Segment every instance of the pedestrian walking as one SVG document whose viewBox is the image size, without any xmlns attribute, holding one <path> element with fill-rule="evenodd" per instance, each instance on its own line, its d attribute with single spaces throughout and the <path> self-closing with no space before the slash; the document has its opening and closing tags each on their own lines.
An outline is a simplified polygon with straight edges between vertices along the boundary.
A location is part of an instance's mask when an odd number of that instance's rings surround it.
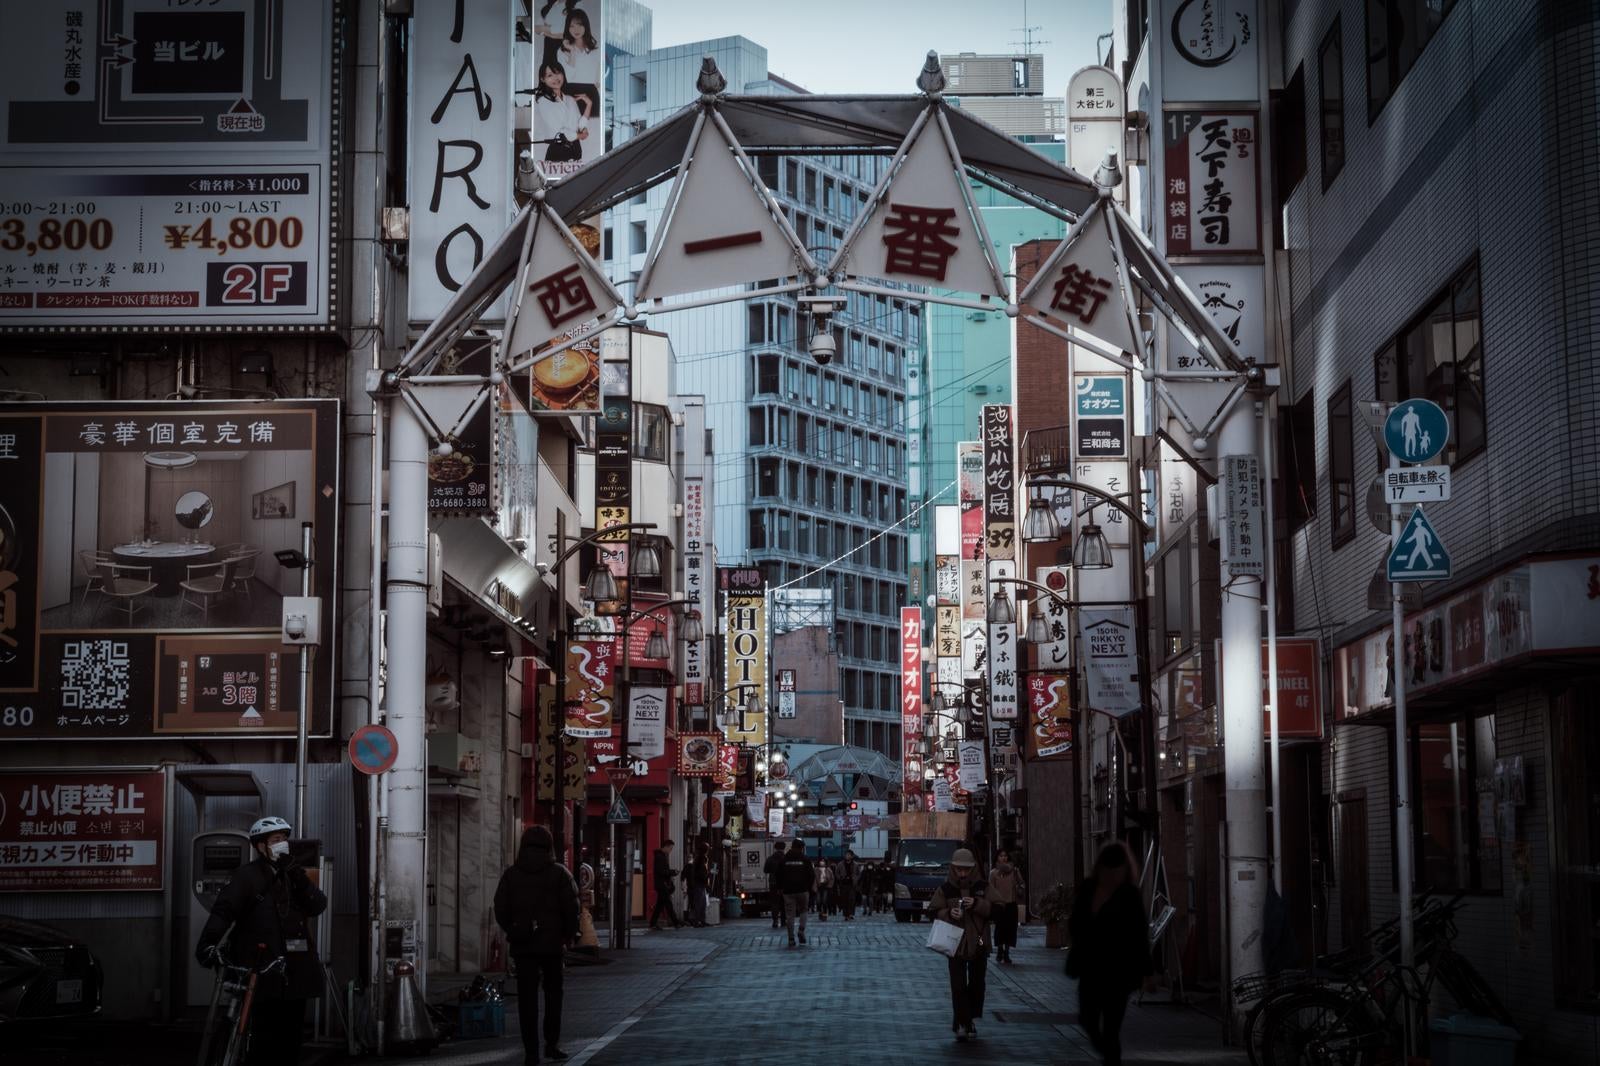
<svg viewBox="0 0 1600 1066">
<path fill-rule="evenodd" d="M 1011 865 L 1008 852 L 1002 850 L 997 853 L 996 862 L 988 877 L 990 903 L 994 921 L 994 943 L 998 962 L 1008 964 L 1012 962 L 1011 951 L 1016 945 L 1020 902 L 1026 899 L 1025 886 L 1020 871 Z"/>
<path fill-rule="evenodd" d="M 876 887 L 879 895 L 879 904 L 881 909 L 887 912 L 892 912 L 894 905 L 894 893 L 895 881 L 894 868 L 886 861 L 879 867 L 877 883 Z"/>
<path fill-rule="evenodd" d="M 780 872 L 780 886 L 785 898 L 789 916 L 788 933 L 789 946 L 793 946 L 806 943 L 807 912 L 808 895 L 812 892 L 817 874 L 810 859 L 806 856 L 804 841 L 796 838 L 786 853 Z"/>
<path fill-rule="evenodd" d="M 789 926 L 785 900 L 781 884 L 781 871 L 786 855 L 785 846 L 782 841 L 777 841 L 763 867 L 767 879 L 772 909 L 772 929 L 777 929 L 780 925 Z"/>
<path fill-rule="evenodd" d="M 840 864 L 835 876 L 836 892 L 839 907 L 843 914 L 845 922 L 854 920 L 856 884 L 860 873 L 853 852 L 847 851 L 844 859 Z"/>
<path fill-rule="evenodd" d="M 652 878 L 656 897 L 648 927 L 654 931 L 660 931 L 659 918 L 664 909 L 674 929 L 681 927 L 681 922 L 674 908 L 672 897 L 674 889 L 676 870 L 671 866 L 670 851 L 675 842 L 669 838 L 663 840 L 652 856 Z"/>
<path fill-rule="evenodd" d="M 682 876 L 687 892 L 688 924 L 697 929 L 706 926 L 707 896 L 710 880 L 710 862 L 709 845 L 702 844 L 695 855 L 684 867 Z"/>
<path fill-rule="evenodd" d="M 518 1011 L 525 1063 L 540 1063 L 539 989 L 543 984 L 544 1012 L 542 1031 L 544 1057 L 556 1062 L 569 1057 L 560 1048 L 564 950 L 576 941 L 579 931 L 579 910 L 576 884 L 568 870 L 554 860 L 552 832 L 542 826 L 531 826 L 523 831 L 519 852 L 513 865 L 503 873 L 494 895 L 493 905 L 496 921 L 505 932 L 518 979 Z"/>
<path fill-rule="evenodd" d="M 955 924 L 962 929 L 961 939 L 953 956 L 948 961 L 953 1016 L 952 1031 L 960 1042 L 976 1035 L 975 1020 L 981 1018 L 985 993 L 988 947 L 986 936 L 991 907 L 986 882 L 977 874 L 975 857 L 968 848 L 959 848 L 950 860 L 950 876 L 935 892 L 928 906 L 934 918 Z"/>
<path fill-rule="evenodd" d="M 1129 995 L 1152 973 L 1147 920 L 1139 889 L 1136 862 L 1124 842 L 1108 844 L 1099 854 L 1090 877 L 1079 886 L 1069 924 L 1072 941 L 1067 960 L 1067 973 L 1079 979 L 1080 1023 L 1090 1041 L 1108 1066 L 1121 1066 L 1120 1032 Z"/>
<path fill-rule="evenodd" d="M 321 914 L 328 904 L 325 894 L 311 882 L 307 871 L 291 859 L 289 844 L 292 828 L 285 819 L 269 816 L 256 821 L 247 834 L 256 858 L 236 871 L 217 897 L 197 943 L 195 955 L 200 964 L 210 967 L 224 962 L 257 970 L 281 958 L 286 962 L 282 972 L 258 977 L 251 1009 L 248 1065 L 290 1066 L 299 1061 L 307 1000 L 320 998 L 323 982 L 321 966 L 311 944 L 308 919 Z"/>
<path fill-rule="evenodd" d="M 827 921 L 834 904 L 835 874 L 832 864 L 825 859 L 820 859 L 816 866 L 817 880 L 818 915 L 820 921 Z"/>
</svg>

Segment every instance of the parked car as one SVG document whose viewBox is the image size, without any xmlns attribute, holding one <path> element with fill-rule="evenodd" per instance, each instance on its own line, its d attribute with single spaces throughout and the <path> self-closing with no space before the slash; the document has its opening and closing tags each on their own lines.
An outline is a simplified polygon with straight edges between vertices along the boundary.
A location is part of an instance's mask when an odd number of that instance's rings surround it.
<svg viewBox="0 0 1600 1066">
<path fill-rule="evenodd" d="M 0 915 L 0 1026 L 44 1021 L 81 1019 L 98 1015 L 101 1009 L 102 971 L 98 961 L 86 946 L 67 933 L 36 922 Z"/>
</svg>

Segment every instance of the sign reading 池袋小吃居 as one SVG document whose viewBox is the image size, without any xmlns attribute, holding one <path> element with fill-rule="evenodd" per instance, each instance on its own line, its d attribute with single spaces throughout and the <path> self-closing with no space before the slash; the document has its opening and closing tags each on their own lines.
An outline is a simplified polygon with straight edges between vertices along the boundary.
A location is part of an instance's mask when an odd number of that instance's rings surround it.
<svg viewBox="0 0 1600 1066">
<path fill-rule="evenodd" d="M 312 569 L 313 592 L 321 597 L 325 634 L 335 618 L 338 499 L 338 403 L 329 399 L 232 403 L 36 403 L 0 405 L 0 689 L 7 712 L 0 723 L 5 738 L 133 738 L 160 735 L 294 735 L 298 706 L 296 650 L 281 644 L 281 595 L 299 593 L 299 572 L 280 566 L 272 553 L 301 544 L 301 522 L 313 522 L 320 565 Z M 331 656 L 318 656 L 313 663 L 313 694 L 332 694 Z M 327 736 L 332 726 L 326 697 L 312 700 L 311 735 Z"/>
<path fill-rule="evenodd" d="M 0 149 L 7 162 L 0 174 L 0 244 L 16 269 L 0 276 L 0 329 L 319 328 L 334 324 L 338 287 L 331 282 L 340 216 L 333 193 L 333 132 L 343 125 L 333 74 L 345 66 L 331 0 L 227 4 L 7 4 L 0 46 Z"/>
<path fill-rule="evenodd" d="M 109 769 L 91 771 L 42 769 L 0 772 L 0 892 L 119 891 L 160 891 L 164 886 L 166 854 L 165 774 L 160 771 Z"/>
</svg>

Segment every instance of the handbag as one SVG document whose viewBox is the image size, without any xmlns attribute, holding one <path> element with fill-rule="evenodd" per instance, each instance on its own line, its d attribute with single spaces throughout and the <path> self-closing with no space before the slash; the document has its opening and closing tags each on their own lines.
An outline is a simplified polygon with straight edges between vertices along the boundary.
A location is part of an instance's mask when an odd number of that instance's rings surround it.
<svg viewBox="0 0 1600 1066">
<path fill-rule="evenodd" d="M 949 958 L 954 958 L 961 942 L 964 932 L 962 927 L 941 919 L 934 919 L 930 929 L 926 947 Z"/>
</svg>

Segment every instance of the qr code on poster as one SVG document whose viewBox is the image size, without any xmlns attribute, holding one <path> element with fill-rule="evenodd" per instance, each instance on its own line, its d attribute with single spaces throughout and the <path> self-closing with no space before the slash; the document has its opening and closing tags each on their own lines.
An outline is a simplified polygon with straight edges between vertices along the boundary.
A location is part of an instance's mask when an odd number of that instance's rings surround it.
<svg viewBox="0 0 1600 1066">
<path fill-rule="evenodd" d="M 127 642 L 107 640 L 64 641 L 61 664 L 61 699 L 63 708 L 90 710 L 121 710 L 125 708 L 130 685 L 130 660 Z"/>
</svg>

